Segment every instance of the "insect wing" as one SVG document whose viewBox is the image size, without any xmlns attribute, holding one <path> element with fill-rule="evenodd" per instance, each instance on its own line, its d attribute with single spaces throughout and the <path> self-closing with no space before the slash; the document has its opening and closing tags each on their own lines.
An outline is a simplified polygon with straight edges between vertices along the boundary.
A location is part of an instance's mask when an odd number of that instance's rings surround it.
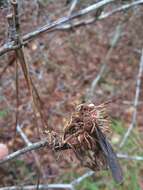
<svg viewBox="0 0 143 190">
<path fill-rule="evenodd" d="M 112 147 L 102 132 L 97 126 L 96 128 L 96 134 L 99 141 L 99 143 L 105 155 L 110 169 L 112 173 L 112 175 L 114 179 L 117 183 L 121 183 L 123 180 L 123 175 L 122 170 L 119 163 L 118 162 L 117 157 Z"/>
</svg>

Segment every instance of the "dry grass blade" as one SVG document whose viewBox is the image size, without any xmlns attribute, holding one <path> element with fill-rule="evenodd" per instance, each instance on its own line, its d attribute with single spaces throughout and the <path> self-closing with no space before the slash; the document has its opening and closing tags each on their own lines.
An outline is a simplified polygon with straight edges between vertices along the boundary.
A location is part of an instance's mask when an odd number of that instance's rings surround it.
<svg viewBox="0 0 143 190">
<path fill-rule="evenodd" d="M 16 108 L 16 122 L 15 126 L 19 125 L 18 124 L 18 119 L 19 111 L 18 113 L 19 101 L 19 82 L 18 69 L 18 65 L 17 58 L 15 63 L 16 77 L 15 76 L 16 83 L 16 105 L 17 103 Z M 15 127 L 15 131 L 16 133 L 16 129 Z"/>
<path fill-rule="evenodd" d="M 37 113 L 40 115 L 41 119 L 41 121 L 44 127 L 46 124 L 44 117 L 41 111 L 41 102 L 39 94 L 35 86 L 29 73 L 29 69 L 25 59 L 24 52 L 24 50 L 21 44 L 22 44 L 21 34 L 20 29 L 20 25 L 18 11 L 18 5 L 17 1 L 11 1 L 11 3 L 13 6 L 14 13 L 13 14 L 13 25 L 15 29 L 15 37 L 14 35 L 15 42 L 19 47 L 19 48 L 15 50 L 16 54 L 17 57 L 20 63 L 20 65 L 22 69 L 27 85 L 27 86 L 29 90 L 32 101 L 35 118 L 37 118 Z M 18 89 L 17 91 L 17 98 L 18 96 Z M 40 130 L 40 128 L 38 132 L 42 132 Z M 34 121 L 36 122 L 37 119 Z M 18 79 L 19 78 L 15 79 L 18 80 Z M 36 124 L 37 126 L 39 125 L 37 124 Z"/>
</svg>

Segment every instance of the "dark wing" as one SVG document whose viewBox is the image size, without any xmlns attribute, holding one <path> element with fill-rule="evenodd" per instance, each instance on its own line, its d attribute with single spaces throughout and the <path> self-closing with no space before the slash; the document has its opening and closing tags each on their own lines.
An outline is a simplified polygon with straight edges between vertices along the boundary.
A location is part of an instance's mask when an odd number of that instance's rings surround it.
<svg viewBox="0 0 143 190">
<path fill-rule="evenodd" d="M 107 162 L 112 173 L 112 175 L 114 179 L 117 183 L 121 183 L 123 180 L 123 175 L 122 170 L 119 163 L 117 159 L 117 157 L 112 147 L 102 132 L 99 128 L 100 127 L 96 127 L 96 134 L 100 145 L 102 150 L 104 153 L 107 160 Z"/>
</svg>

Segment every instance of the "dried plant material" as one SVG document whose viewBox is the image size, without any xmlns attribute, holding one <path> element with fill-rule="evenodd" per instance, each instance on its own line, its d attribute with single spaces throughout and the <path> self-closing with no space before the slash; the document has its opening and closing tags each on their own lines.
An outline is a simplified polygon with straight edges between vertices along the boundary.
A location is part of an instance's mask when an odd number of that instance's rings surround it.
<svg viewBox="0 0 143 190">
<path fill-rule="evenodd" d="M 83 166 L 90 168 L 95 171 L 107 169 L 109 167 L 116 182 L 121 183 L 123 179 L 122 175 L 122 171 L 117 159 L 116 155 L 106 137 L 110 135 L 109 120 L 106 111 L 105 104 L 102 104 L 98 106 L 96 106 L 93 104 L 84 103 L 86 104 L 82 104 L 77 107 L 75 112 L 73 113 L 69 122 L 65 128 L 64 133 L 64 142 L 68 144 L 72 149 L 75 153 L 76 156 Z"/>
<path fill-rule="evenodd" d="M 45 131 L 46 135 L 46 138 L 48 142 L 48 146 L 55 151 L 59 151 L 64 150 L 71 148 L 67 143 L 63 142 L 63 140 L 62 136 L 58 136 L 60 135 L 53 131 Z"/>
</svg>

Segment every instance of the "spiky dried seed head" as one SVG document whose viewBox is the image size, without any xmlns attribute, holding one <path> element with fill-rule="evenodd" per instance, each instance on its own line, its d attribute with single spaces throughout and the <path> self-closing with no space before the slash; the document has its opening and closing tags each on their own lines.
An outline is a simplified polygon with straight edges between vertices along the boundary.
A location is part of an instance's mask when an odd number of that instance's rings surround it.
<svg viewBox="0 0 143 190">
<path fill-rule="evenodd" d="M 65 127 L 64 132 L 64 141 L 73 149 L 76 154 L 77 158 L 80 160 L 81 164 L 94 170 L 98 170 L 107 168 L 107 163 L 104 155 L 99 144 L 96 132 L 96 127 L 100 128 L 100 129 L 105 136 L 109 135 L 110 134 L 109 121 L 107 113 L 105 104 L 103 104 L 96 106 L 95 104 L 91 103 L 85 103 L 77 106 L 74 113 L 72 113 L 71 117 L 68 123 Z"/>
<path fill-rule="evenodd" d="M 88 131 L 89 133 L 92 132 L 93 128 L 97 126 L 97 124 L 99 128 L 100 128 L 103 133 L 103 134 L 107 135 L 110 134 L 111 130 L 109 126 L 109 119 L 106 110 L 105 104 L 100 104 L 102 105 L 95 106 L 95 104 L 91 103 L 85 103 L 77 106 L 74 113 L 72 113 L 71 117 L 64 129 L 64 136 L 68 135 L 72 135 L 79 131 L 80 130 Z"/>
<path fill-rule="evenodd" d="M 108 116 L 106 110 L 106 104 L 102 104 L 98 106 L 93 105 L 95 104 L 90 103 L 90 104 L 86 103 L 78 106 L 75 111 L 72 115 L 68 125 L 66 125 L 64 132 L 64 142 L 68 144 L 73 150 L 76 156 L 79 160 L 83 166 L 90 168 L 95 171 L 110 168 L 112 175 L 114 179 L 117 183 L 121 183 L 123 180 L 123 175 L 122 170 L 118 161 L 117 158 L 116 154 L 107 139 L 107 135 L 110 133 L 109 122 Z"/>
</svg>

